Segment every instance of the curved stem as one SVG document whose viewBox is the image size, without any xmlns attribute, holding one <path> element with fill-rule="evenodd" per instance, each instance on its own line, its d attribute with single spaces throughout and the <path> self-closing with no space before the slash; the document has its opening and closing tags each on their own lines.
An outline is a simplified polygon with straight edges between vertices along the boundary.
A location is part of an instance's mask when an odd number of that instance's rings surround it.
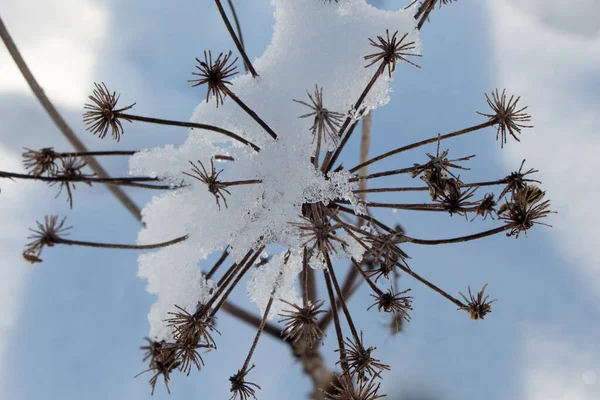
<svg viewBox="0 0 600 400">
<path fill-rule="evenodd" d="M 492 126 L 496 123 L 490 120 L 484 123 L 473 126 L 457 131 L 423 140 L 412 144 L 395 149 L 375 157 L 352 168 L 349 172 L 353 173 L 365 166 L 369 165 L 399 153 L 406 151 L 428 144 L 451 138 L 482 129 Z"/>
<path fill-rule="evenodd" d="M 235 140 L 245 145 L 252 147 L 255 151 L 259 152 L 260 148 L 251 142 L 228 130 L 214 126 L 205 124 L 170 120 L 134 115 L 125 113 L 115 113 L 116 117 L 134 121 L 171 126 L 175 126 L 213 131 L 222 134 Z"/>
<path fill-rule="evenodd" d="M 405 242 L 423 245 L 433 245 L 446 244 L 457 243 L 475 240 L 490 236 L 509 230 L 513 228 L 513 224 L 507 224 L 507 225 L 496 228 L 478 233 L 464 236 L 446 239 L 429 240 L 423 239 L 419 239 L 406 236 L 403 236 L 402 239 Z"/>
<path fill-rule="evenodd" d="M 55 243 L 60 244 L 82 246 L 88 247 L 103 248 L 121 249 L 142 250 L 155 249 L 165 247 L 179 243 L 187 239 L 189 237 L 185 235 L 175 239 L 165 242 L 147 245 L 136 245 L 116 244 L 96 242 L 81 241 L 77 240 L 72 240 L 63 238 L 59 238 L 55 239 Z"/>
</svg>

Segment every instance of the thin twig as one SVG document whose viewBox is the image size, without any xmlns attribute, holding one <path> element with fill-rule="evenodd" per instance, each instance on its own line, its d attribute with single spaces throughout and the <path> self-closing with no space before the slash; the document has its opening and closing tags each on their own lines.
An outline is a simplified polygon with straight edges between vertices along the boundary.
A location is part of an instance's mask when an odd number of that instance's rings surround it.
<svg viewBox="0 0 600 400">
<path fill-rule="evenodd" d="M 219 12 L 225 24 L 227 29 L 235 44 L 242 57 L 247 68 L 250 72 L 255 79 L 258 75 L 256 71 L 252 65 L 245 51 L 244 47 L 238 38 L 234 31 L 223 7 L 220 0 L 215 0 Z"/>
</svg>

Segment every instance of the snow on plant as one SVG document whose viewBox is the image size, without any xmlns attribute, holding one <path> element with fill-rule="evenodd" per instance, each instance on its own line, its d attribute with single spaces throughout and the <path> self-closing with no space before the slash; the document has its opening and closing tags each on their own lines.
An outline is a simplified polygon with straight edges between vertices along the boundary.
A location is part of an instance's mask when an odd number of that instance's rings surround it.
<svg viewBox="0 0 600 400">
<path fill-rule="evenodd" d="M 150 363 L 152 393 L 161 376 L 168 388 L 169 376 L 176 368 L 187 374 L 204 366 L 203 351 L 217 349 L 218 333 L 212 322 L 221 309 L 241 315 L 227 299 L 247 275 L 247 292 L 262 314 L 254 341 L 240 369 L 230 377 L 233 398 L 255 398 L 258 385 L 247 380 L 254 350 L 262 333 L 281 335 L 303 359 L 319 357 L 318 345 L 329 322 L 334 321 L 341 371 L 338 377 L 317 377 L 320 398 L 373 400 L 379 398 L 379 380 L 388 366 L 375 357 L 354 323 L 346 302 L 358 277 L 370 287 L 374 301 L 368 308 L 390 313 L 397 331 L 410 317 L 412 298 L 396 284 L 399 270 L 440 293 L 476 321 L 492 311 L 484 289 L 459 300 L 416 273 L 408 265 L 403 243 L 426 245 L 463 242 L 501 233 L 517 237 L 551 213 L 541 191 L 521 168 L 501 180 L 465 184 L 452 170 L 469 170 L 461 164 L 474 156 L 449 159 L 449 150 L 440 151 L 441 141 L 494 126 L 503 147 L 508 135 L 516 139 L 530 118 L 518 104 L 519 98 L 497 91 L 486 97 L 492 113 L 480 113 L 488 121 L 388 151 L 347 170 L 337 162 L 362 118 L 389 101 L 391 78 L 406 68 L 418 67 L 420 29 L 437 3 L 432 0 L 394 12 L 379 11 L 362 0 L 318 1 L 272 0 L 276 20 L 272 42 L 261 57 L 251 64 L 219 1 L 215 0 L 248 72 L 242 75 L 232 51 L 202 53 L 188 82 L 195 88 L 208 90 L 188 123 L 132 114 L 133 105 L 118 105 L 119 96 L 103 84 L 97 84 L 84 115 L 88 130 L 102 138 L 110 134 L 118 142 L 128 121 L 188 127 L 190 135 L 183 145 L 142 150 L 130 158 L 130 178 L 98 178 L 80 171 L 86 166 L 81 153 L 58 153 L 49 148 L 23 154 L 31 175 L 0 172 L 1 177 L 42 180 L 65 187 L 71 202 L 75 182 L 145 187 L 162 191 L 142 212 L 144 225 L 134 246 L 66 239 L 69 228 L 56 216 L 48 217 L 33 230 L 23 256 L 30 262 L 40 262 L 43 248 L 60 244 L 135 249 L 159 249 L 139 257 L 139 276 L 148 280 L 147 290 L 158 297 L 149 314 L 150 330 L 145 360 Z M 496 215 L 502 226 L 470 235 L 444 239 L 421 239 L 408 236 L 400 227 L 391 227 L 371 215 L 373 207 L 437 212 L 495 219 Z M 428 144 L 437 144 L 437 152 L 422 163 L 399 169 L 367 174 L 367 167 L 389 157 Z M 366 200 L 367 193 L 425 191 L 430 194 L 430 203 L 382 203 Z M 366 183 L 379 177 L 405 175 L 423 180 L 427 186 L 366 189 Z M 322 274 L 327 288 L 328 312 L 314 290 L 314 279 Z M 335 260 L 347 260 L 352 268 L 341 285 L 334 267 Z M 506 185 L 499 197 L 489 194 L 474 200 L 478 187 Z M 221 256 L 208 272 L 202 271 L 200 262 L 216 252 Z M 116 155 L 120 152 L 85 153 L 86 156 Z M 340 315 L 347 321 L 349 332 L 342 331 Z M 279 316 L 282 328 L 269 321 Z M 267 251 L 274 255 L 260 258 Z"/>
</svg>

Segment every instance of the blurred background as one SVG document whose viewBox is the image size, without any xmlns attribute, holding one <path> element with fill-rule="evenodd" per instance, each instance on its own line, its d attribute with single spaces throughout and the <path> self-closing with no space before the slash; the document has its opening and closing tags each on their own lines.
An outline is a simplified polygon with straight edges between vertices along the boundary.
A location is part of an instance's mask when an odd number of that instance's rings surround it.
<svg viewBox="0 0 600 400">
<path fill-rule="evenodd" d="M 362 286 L 349 303 L 369 345 L 377 345 L 377 355 L 392 368 L 381 385 L 391 400 L 488 400 L 600 400 L 600 257 L 596 247 L 600 234 L 598 167 L 600 108 L 600 3 L 595 0 L 482 0 L 463 0 L 435 10 L 422 32 L 422 69 L 405 68 L 394 76 L 392 102 L 374 112 L 371 155 L 437 134 L 457 130 L 484 121 L 474 110 L 488 112 L 484 94 L 498 88 L 521 96 L 536 128 L 524 130 L 519 143 L 511 139 L 502 151 L 492 129 L 442 143 L 455 157 L 478 154 L 461 176 L 466 181 L 497 180 L 511 173 L 526 159 L 525 169 L 535 167 L 557 214 L 547 219 L 555 228 L 537 226 L 518 240 L 501 235 L 470 243 L 430 247 L 405 246 L 413 269 L 454 295 L 488 284 L 488 293 L 498 300 L 484 321 L 473 321 L 445 300 L 405 275 L 399 280 L 402 288 L 411 287 L 414 298 L 411 322 L 393 336 L 386 316 L 366 309 L 371 303 L 368 290 Z M 103 186 L 77 185 L 71 211 L 63 195 L 54 200 L 56 190 L 35 182 L 0 181 L 0 399 L 150 399 L 149 374 L 132 379 L 145 368 L 139 348 L 148 332 L 147 314 L 155 298 L 144 290 L 145 282 L 136 277 L 138 252 L 59 247 L 44 251 L 44 263 L 32 267 L 20 257 L 30 227 L 48 213 L 67 216 L 75 238 L 134 243 L 140 225 Z M 0 15 L 43 89 L 91 150 L 132 150 L 184 142 L 187 130 L 130 124 L 119 144 L 84 133 L 81 114 L 94 82 L 102 81 L 122 95 L 123 104 L 137 102 L 136 113 L 187 121 L 204 94 L 187 84 L 196 57 L 204 50 L 223 51 L 234 47 L 212 1 L 0 0 Z M 72 149 L 48 118 L 3 47 L 0 51 L 0 171 L 22 171 L 21 148 L 54 147 L 58 152 Z M 170 398 L 159 382 L 154 399 L 229 398 L 229 376 L 238 370 L 252 341 L 255 329 L 220 313 L 218 350 L 205 356 L 206 368 L 200 373 L 172 375 Z M 262 386 L 259 399 L 306 399 L 313 387 L 285 345 L 265 335 L 256 350 L 252 380 Z M 391 224 L 400 223 L 410 236 L 430 238 L 457 236 L 497 226 L 491 221 L 469 223 L 459 216 L 383 210 L 376 215 Z M 258 58 L 270 42 L 274 20 L 268 0 L 235 1 L 250 59 Z M 435 153 L 434 145 L 387 160 L 372 171 L 426 161 L 425 152 Z M 101 160 L 114 177 L 127 174 L 127 158 Z M 322 351 L 331 368 L 336 361 L 334 332 L 330 330 Z M 428 201 L 423 193 L 418 196 L 382 195 L 369 198 L 402 202 Z M 247 310 L 257 312 L 240 286 L 232 299 Z M 140 190 L 126 190 L 141 207 L 154 194 Z M 369 1 L 378 8 L 394 10 L 406 5 L 395 0 Z M 354 165 L 358 159 L 358 134 L 346 156 L 346 165 Z M 387 186 L 384 180 L 372 185 Z"/>
</svg>

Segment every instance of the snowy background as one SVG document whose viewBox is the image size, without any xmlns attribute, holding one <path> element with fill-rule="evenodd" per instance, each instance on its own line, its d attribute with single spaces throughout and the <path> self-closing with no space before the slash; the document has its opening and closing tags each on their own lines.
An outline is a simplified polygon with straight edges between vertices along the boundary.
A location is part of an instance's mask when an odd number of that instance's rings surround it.
<svg viewBox="0 0 600 400">
<path fill-rule="evenodd" d="M 401 68 L 395 76 L 391 103 L 374 113 L 372 155 L 422 138 L 466 127 L 482 121 L 473 111 L 486 109 L 484 94 L 497 87 L 521 95 L 536 128 L 524 131 L 521 144 L 511 141 L 501 152 L 492 129 L 446 143 L 453 155 L 477 154 L 466 176 L 475 180 L 502 178 L 527 158 L 526 166 L 535 167 L 557 214 L 550 219 L 555 228 L 537 227 L 519 241 L 501 236 L 467 244 L 427 248 L 405 246 L 413 259 L 411 266 L 452 294 L 489 283 L 488 291 L 498 301 L 485 321 L 473 322 L 448 302 L 404 276 L 401 285 L 413 287 L 414 305 L 413 320 L 402 334 L 390 338 L 382 315 L 362 311 L 371 303 L 367 290 L 360 290 L 350 302 L 359 326 L 392 369 L 382 386 L 392 399 L 470 399 L 600 400 L 600 351 L 595 349 L 600 338 L 600 259 L 593 246 L 600 233 L 600 218 L 593 212 L 600 188 L 596 182 L 600 97 L 600 4 L 594 0 L 563 2 L 552 0 L 461 1 L 436 10 L 422 31 L 422 70 Z M 133 243 L 140 226 L 103 187 L 78 186 L 72 212 L 62 197 L 54 200 L 54 189 L 31 183 L 2 181 L 0 188 L 0 399 L 83 398 L 151 398 L 146 376 L 131 379 L 144 368 L 138 348 L 148 331 L 147 313 L 155 298 L 144 291 L 145 282 L 137 278 L 137 253 L 59 247 L 44 251 L 44 263 L 33 267 L 19 259 L 28 228 L 47 213 L 66 215 L 79 238 Z M 137 113 L 187 120 L 203 95 L 187 83 L 194 59 L 205 49 L 225 50 L 233 47 L 212 2 L 53 0 L 0 0 L 0 14 L 41 85 L 76 131 L 82 133 L 81 110 L 95 80 L 123 93 L 124 101 L 137 102 Z M 37 103 L 5 50 L 0 51 L 0 169 L 20 172 L 22 147 L 70 149 Z M 187 378 L 176 374 L 171 381 L 172 399 L 229 397 L 228 377 L 240 367 L 255 330 L 221 313 L 219 350 L 205 358 L 208 368 Z M 257 350 L 252 379 L 263 387 L 259 399 L 304 399 L 312 387 L 284 346 L 265 336 Z M 381 212 L 380 217 L 402 224 L 410 236 L 435 238 L 481 230 L 481 225 L 433 213 Z M 273 12 L 267 0 L 250 0 L 237 5 L 250 58 L 260 57 L 272 37 Z M 131 150 L 185 141 L 187 131 L 131 124 L 119 145 L 87 134 L 80 135 L 89 148 Z M 409 153 L 377 168 L 422 161 L 431 147 Z M 127 170 L 127 159 L 103 162 L 115 176 Z M 323 351 L 331 366 L 335 361 L 331 331 Z M 248 310 L 257 310 L 240 289 L 233 299 Z M 140 206 L 151 199 L 147 192 L 129 191 Z M 396 9 L 403 5 L 393 0 L 371 2 L 381 8 Z M 356 142 L 347 154 L 348 166 L 356 163 L 358 147 Z M 158 386 L 154 398 L 167 398 L 165 389 Z M 398 196 L 372 197 L 376 199 L 402 199 Z"/>
</svg>

